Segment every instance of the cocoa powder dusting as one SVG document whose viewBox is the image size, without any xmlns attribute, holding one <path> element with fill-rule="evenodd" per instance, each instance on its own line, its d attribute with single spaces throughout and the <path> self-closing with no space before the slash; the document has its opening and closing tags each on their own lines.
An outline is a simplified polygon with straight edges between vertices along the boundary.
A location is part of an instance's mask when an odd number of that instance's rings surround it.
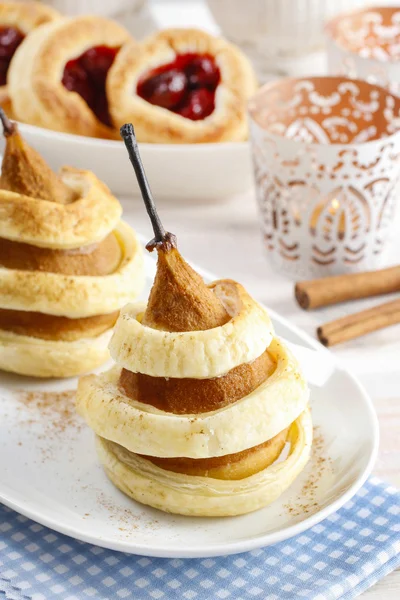
<svg viewBox="0 0 400 600">
<path fill-rule="evenodd" d="M 317 512 L 320 508 L 317 498 L 317 494 L 319 483 L 323 475 L 332 470 L 332 459 L 326 454 L 325 447 L 325 441 L 319 427 L 315 425 L 312 449 L 309 465 L 310 473 L 299 494 L 292 504 L 286 504 L 284 507 L 290 515 L 297 517 L 306 514 Z"/>
</svg>

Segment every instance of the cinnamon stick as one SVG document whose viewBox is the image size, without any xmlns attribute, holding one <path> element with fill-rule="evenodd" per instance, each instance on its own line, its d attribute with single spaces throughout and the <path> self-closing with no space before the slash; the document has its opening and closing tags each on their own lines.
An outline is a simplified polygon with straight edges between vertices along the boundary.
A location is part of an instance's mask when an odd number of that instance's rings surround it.
<svg viewBox="0 0 400 600">
<path fill-rule="evenodd" d="M 377 296 L 400 291 L 400 266 L 397 266 L 376 271 L 334 276 L 325 278 L 298 282 L 295 287 L 295 296 L 300 307 L 306 310 L 325 306 L 362 298 Z"/>
<path fill-rule="evenodd" d="M 366 334 L 395 324 L 400 323 L 400 298 L 390 302 L 376 306 L 371 309 L 365 310 L 325 324 L 317 329 L 317 335 L 322 344 L 326 346 L 330 346 L 359 337 Z"/>
</svg>

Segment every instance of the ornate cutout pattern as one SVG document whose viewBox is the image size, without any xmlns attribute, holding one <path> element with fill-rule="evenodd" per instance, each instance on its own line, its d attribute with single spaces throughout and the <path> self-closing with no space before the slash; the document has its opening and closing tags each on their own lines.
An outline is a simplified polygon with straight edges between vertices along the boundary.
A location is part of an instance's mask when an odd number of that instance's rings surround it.
<svg viewBox="0 0 400 600">
<path fill-rule="evenodd" d="M 360 10 L 337 17 L 329 22 L 325 29 L 327 39 L 329 72 L 335 75 L 343 75 L 353 78 L 360 78 L 374 84 L 382 85 L 395 94 L 400 94 L 400 11 L 398 7 L 379 7 Z"/>
<path fill-rule="evenodd" d="M 295 79 L 275 82 L 264 87 L 251 102 L 251 133 L 256 186 L 265 244 L 272 262 L 279 270 L 295 277 L 309 277 L 374 268 L 382 264 L 393 224 L 396 200 L 400 187 L 400 117 L 400 98 L 395 98 L 380 88 L 361 81 L 351 81 L 340 78 Z"/>
</svg>

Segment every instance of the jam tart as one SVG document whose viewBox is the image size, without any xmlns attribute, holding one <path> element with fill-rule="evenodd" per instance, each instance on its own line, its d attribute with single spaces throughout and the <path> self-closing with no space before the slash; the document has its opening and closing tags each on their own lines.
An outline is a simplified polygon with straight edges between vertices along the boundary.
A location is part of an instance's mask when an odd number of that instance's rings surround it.
<svg viewBox="0 0 400 600">
<path fill-rule="evenodd" d="M 7 84 L 9 67 L 13 57 L 17 49 L 27 35 L 39 26 L 45 23 L 54 21 L 60 17 L 60 14 L 55 10 L 38 2 L 0 2 L 0 103 L 5 109 L 10 110 L 9 93 Z"/>
<path fill-rule="evenodd" d="M 107 91 L 112 119 L 115 125 L 119 126 L 128 121 L 133 121 L 138 141 L 161 143 L 195 143 L 245 140 L 247 135 L 246 107 L 248 98 L 255 92 L 257 85 L 254 69 L 239 49 L 226 41 L 196 29 L 168 29 L 156 34 L 139 45 L 132 42 L 125 45 L 118 54 L 110 70 L 107 80 Z"/>
<path fill-rule="evenodd" d="M 106 90 L 106 82 L 110 68 L 116 58 L 121 47 L 131 39 L 127 31 L 115 22 L 104 18 L 92 16 L 83 16 L 74 18 L 63 18 L 43 26 L 36 30 L 21 43 L 13 59 L 9 75 L 10 92 L 15 117 L 19 120 L 53 130 L 94 137 L 115 138 L 117 133 L 113 130 Z"/>
</svg>

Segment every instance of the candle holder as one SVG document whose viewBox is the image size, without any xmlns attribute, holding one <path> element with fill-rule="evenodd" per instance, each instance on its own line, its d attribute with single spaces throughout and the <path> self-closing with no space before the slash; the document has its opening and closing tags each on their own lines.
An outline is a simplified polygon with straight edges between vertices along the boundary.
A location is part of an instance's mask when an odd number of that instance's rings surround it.
<svg viewBox="0 0 400 600">
<path fill-rule="evenodd" d="M 266 85 L 258 91 L 249 103 L 251 141 L 257 197 L 259 205 L 265 246 L 273 267 L 294 278 L 308 278 L 377 268 L 383 264 L 388 247 L 399 191 L 400 169 L 400 99 L 381 88 L 362 81 L 336 77 L 321 77 L 302 79 L 283 79 Z"/>
<path fill-rule="evenodd" d="M 395 94 L 400 94 L 400 7 L 375 7 L 354 11 L 340 15 L 328 22 L 325 27 L 328 61 L 328 72 L 333 75 L 343 75 L 353 78 L 359 78 L 378 85 L 385 87 Z"/>
</svg>

